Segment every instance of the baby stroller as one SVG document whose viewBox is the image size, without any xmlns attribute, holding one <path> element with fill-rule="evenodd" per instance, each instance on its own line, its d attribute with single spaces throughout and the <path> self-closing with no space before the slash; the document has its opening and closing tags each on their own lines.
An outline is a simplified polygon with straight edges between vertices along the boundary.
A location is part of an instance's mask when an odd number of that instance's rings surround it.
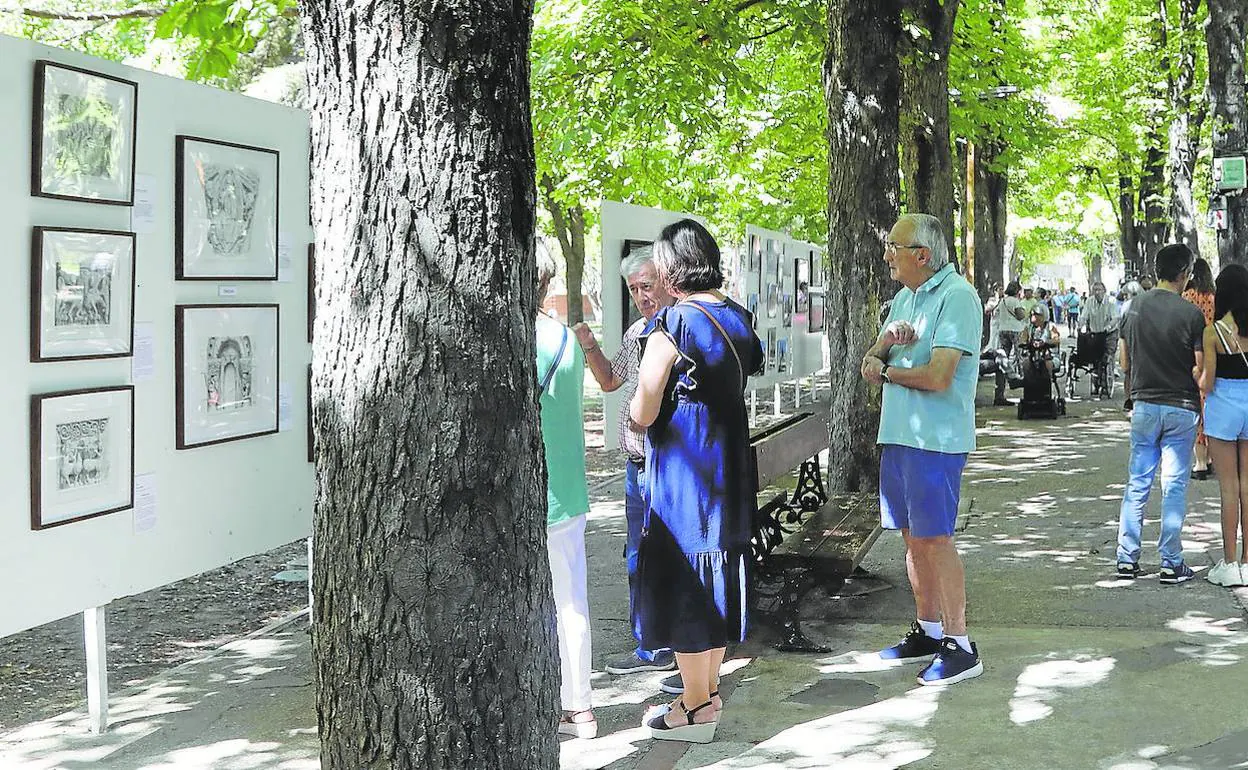
<svg viewBox="0 0 1248 770">
<path fill-rule="evenodd" d="M 1108 332 L 1080 332 L 1077 338 L 1076 348 L 1065 364 L 1067 376 L 1067 392 L 1074 394 L 1076 385 L 1085 374 L 1089 380 L 1089 396 L 1101 395 L 1111 397 L 1112 381 L 1109 376 L 1109 366 L 1107 356 Z"/>
<path fill-rule="evenodd" d="M 1049 350 L 1046 346 L 1034 347 L 1020 347 L 1017 352 L 1022 372 L 1021 383 L 1023 394 L 1017 406 L 1017 415 L 1020 420 L 1035 417 L 1053 419 L 1066 413 L 1066 406 L 1059 382 L 1062 371 L 1058 361 L 1053 359 L 1053 369 L 1050 374 L 1045 363 L 1050 360 Z"/>
</svg>

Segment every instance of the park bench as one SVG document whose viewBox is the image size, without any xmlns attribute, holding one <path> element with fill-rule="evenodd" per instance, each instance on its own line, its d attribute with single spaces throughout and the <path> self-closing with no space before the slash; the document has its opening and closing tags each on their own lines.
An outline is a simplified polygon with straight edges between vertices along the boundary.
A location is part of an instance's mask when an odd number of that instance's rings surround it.
<svg viewBox="0 0 1248 770">
<path fill-rule="evenodd" d="M 756 564 L 751 604 L 757 617 L 777 627 L 782 639 L 774 646 L 783 651 L 825 653 L 829 649 L 810 640 L 800 629 L 800 605 L 807 594 L 818 585 L 830 592 L 839 588 L 856 569 L 881 532 L 875 495 L 838 495 L 830 498 L 824 487 L 819 454 L 829 447 L 829 427 L 825 416 L 802 412 L 754 433 L 751 438 L 758 492 L 770 497 L 760 505 L 753 529 L 753 554 Z M 774 491 L 776 484 L 789 480 L 796 468 L 797 475 L 794 490 Z"/>
</svg>

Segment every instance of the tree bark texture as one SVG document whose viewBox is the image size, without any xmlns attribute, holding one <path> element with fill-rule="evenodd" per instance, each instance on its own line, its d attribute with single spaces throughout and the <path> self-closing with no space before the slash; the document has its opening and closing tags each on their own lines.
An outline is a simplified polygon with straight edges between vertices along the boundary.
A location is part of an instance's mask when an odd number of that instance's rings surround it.
<svg viewBox="0 0 1248 770">
<path fill-rule="evenodd" d="M 1209 0 L 1209 21 L 1205 29 L 1213 119 L 1213 149 L 1215 157 L 1248 155 L 1248 105 L 1245 98 L 1245 35 L 1248 30 L 1248 7 L 1243 0 Z M 1227 198 L 1227 230 L 1219 231 L 1217 240 L 1220 264 L 1225 265 L 1233 262 L 1248 263 L 1248 191 Z"/>
<path fill-rule="evenodd" d="M 1136 199 L 1134 186 L 1131 177 L 1125 174 L 1119 174 L 1119 194 L 1118 201 L 1120 232 L 1120 240 L 1125 272 L 1127 276 L 1138 278 L 1143 271 L 1143 262 L 1141 257 L 1139 237 L 1136 225 Z"/>
<path fill-rule="evenodd" d="M 1179 0 L 1178 54 L 1170 84 L 1170 98 L 1173 114 L 1169 129 L 1169 164 L 1171 183 L 1170 217 L 1173 223 L 1175 240 L 1189 246 L 1194 253 L 1200 253 L 1195 202 L 1193 194 L 1193 178 L 1198 147 L 1199 130 L 1198 121 L 1194 119 L 1192 101 L 1197 60 L 1197 42 L 1196 16 L 1201 0 Z"/>
<path fill-rule="evenodd" d="M 1007 223 L 1007 204 L 1008 178 L 1005 169 L 999 165 L 999 157 L 1002 149 L 999 145 L 988 143 L 976 146 L 975 214 L 974 218 L 975 286 L 982 296 L 987 296 L 989 285 L 1003 283 L 1005 247 Z"/>
<path fill-rule="evenodd" d="M 565 264 L 566 274 L 567 324 L 572 325 L 583 322 L 583 282 L 585 258 L 585 223 L 584 210 L 580 205 L 566 206 L 556 198 L 554 183 L 543 174 L 542 185 L 548 211 L 550 212 Z"/>
<path fill-rule="evenodd" d="M 1169 230 L 1168 211 L 1169 196 L 1166 191 L 1165 171 L 1167 158 L 1164 125 L 1168 117 L 1166 108 L 1169 95 L 1166 91 L 1165 80 L 1157 76 L 1148 87 L 1151 106 L 1148 115 L 1148 127 L 1145 152 L 1139 187 L 1139 203 L 1140 207 L 1139 230 L 1142 236 L 1145 270 L 1152 273 L 1155 256 L 1167 239 Z M 1157 12 L 1152 16 L 1151 27 L 1153 47 L 1159 61 L 1161 72 L 1169 76 L 1170 60 L 1168 42 L 1168 15 L 1167 0 L 1157 0 Z"/>
<path fill-rule="evenodd" d="M 407 3 L 391 0 L 307 0 L 302 7 L 312 109 L 313 180 L 319 294 L 313 390 L 318 472 L 314 537 L 314 653 L 322 766 L 330 770 L 433 768 L 557 768 L 557 663 L 549 569 L 545 551 L 545 468 L 538 424 L 535 363 L 534 160 L 530 125 L 528 51 L 532 8 L 528 0 L 484 4 L 467 0 Z"/>
<path fill-rule="evenodd" d="M 902 35 L 899 51 L 901 72 L 901 110 L 900 115 L 901 163 L 906 211 L 927 213 L 939 218 L 944 226 L 951 260 L 956 260 L 953 220 L 954 205 L 953 170 L 949 122 L 948 60 L 959 0 L 901 0 L 903 19 L 925 31 L 922 35 Z"/>
<path fill-rule="evenodd" d="M 829 233 L 828 330 L 831 360 L 841 364 L 832 367 L 831 446 L 828 477 L 832 490 L 857 491 L 874 487 L 878 482 L 878 455 L 875 444 L 879 418 L 880 391 L 861 380 L 858 363 L 879 335 L 882 303 L 896 292 L 898 285 L 890 280 L 883 257 L 883 240 L 898 215 L 898 113 L 900 78 L 897 55 L 900 32 L 899 0 L 879 0 L 867 4 L 856 0 L 828 0 L 828 40 L 823 69 L 824 95 L 829 117 L 828 130 L 830 168 L 828 196 Z"/>
</svg>

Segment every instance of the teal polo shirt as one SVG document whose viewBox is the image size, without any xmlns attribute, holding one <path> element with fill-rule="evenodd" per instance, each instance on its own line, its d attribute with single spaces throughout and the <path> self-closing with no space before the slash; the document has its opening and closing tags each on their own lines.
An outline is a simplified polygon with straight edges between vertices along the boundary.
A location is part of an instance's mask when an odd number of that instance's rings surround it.
<svg viewBox="0 0 1248 770">
<path fill-rule="evenodd" d="M 587 484 L 583 413 L 584 356 L 574 334 L 560 323 L 541 314 L 536 321 L 537 374 L 540 380 L 554 365 L 555 369 L 546 389 L 540 395 L 540 424 L 547 469 L 547 526 L 553 525 L 587 513 L 590 509 Z"/>
<path fill-rule="evenodd" d="M 974 403 L 979 371 L 978 360 L 983 320 L 983 306 L 973 287 L 947 263 L 915 291 L 903 287 L 894 298 L 885 324 L 902 320 L 910 322 L 917 334 L 916 341 L 906 346 L 894 345 L 889 352 L 887 362 L 891 367 L 914 368 L 930 363 L 933 347 L 953 348 L 963 353 L 950 386 L 943 392 L 922 391 L 893 384 L 884 383 L 878 443 L 902 445 L 923 450 L 957 454 L 971 452 L 975 447 Z"/>
</svg>

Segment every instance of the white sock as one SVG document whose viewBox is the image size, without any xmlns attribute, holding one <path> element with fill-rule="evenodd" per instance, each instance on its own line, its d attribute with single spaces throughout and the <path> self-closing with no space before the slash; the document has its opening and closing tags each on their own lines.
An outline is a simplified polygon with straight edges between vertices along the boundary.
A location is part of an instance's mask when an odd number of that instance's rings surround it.
<svg viewBox="0 0 1248 770">
<path fill-rule="evenodd" d="M 956 636 L 958 635 L 952 635 L 949 637 L 956 641 L 959 646 L 965 651 L 969 653 L 973 653 L 970 641 L 968 635 Z"/>
<path fill-rule="evenodd" d="M 918 619 L 917 621 L 927 636 L 939 640 L 943 638 L 943 624 L 939 621 L 929 621 Z"/>
</svg>

